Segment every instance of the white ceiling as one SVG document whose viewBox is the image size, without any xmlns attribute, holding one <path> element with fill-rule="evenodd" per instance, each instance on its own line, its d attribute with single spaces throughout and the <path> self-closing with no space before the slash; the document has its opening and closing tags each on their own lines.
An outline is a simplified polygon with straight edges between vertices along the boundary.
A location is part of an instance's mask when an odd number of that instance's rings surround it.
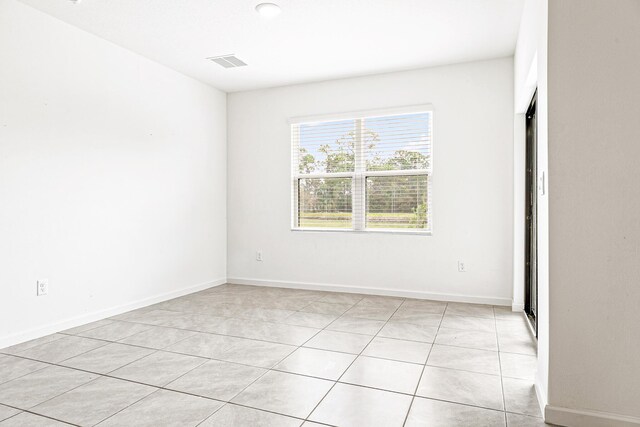
<svg viewBox="0 0 640 427">
<path fill-rule="evenodd" d="M 513 55 L 524 0 L 267 0 L 281 5 L 282 13 L 274 19 L 266 20 L 253 11 L 260 0 L 84 0 L 78 4 L 65 0 L 20 0 L 25 3 L 69 23 L 227 92 L 394 71 Z M 225 69 L 204 58 L 232 53 L 248 63 L 247 67 Z"/>
</svg>

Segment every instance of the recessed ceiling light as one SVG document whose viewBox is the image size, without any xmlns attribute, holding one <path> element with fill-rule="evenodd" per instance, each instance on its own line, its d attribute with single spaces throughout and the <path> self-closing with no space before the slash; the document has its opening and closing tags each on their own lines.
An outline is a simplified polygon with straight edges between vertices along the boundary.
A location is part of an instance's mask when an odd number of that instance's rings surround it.
<svg viewBox="0 0 640 427">
<path fill-rule="evenodd" d="M 281 9 L 277 4 L 271 3 L 261 3 L 256 6 L 255 9 L 262 17 L 269 18 L 273 18 L 281 13 Z"/>
</svg>

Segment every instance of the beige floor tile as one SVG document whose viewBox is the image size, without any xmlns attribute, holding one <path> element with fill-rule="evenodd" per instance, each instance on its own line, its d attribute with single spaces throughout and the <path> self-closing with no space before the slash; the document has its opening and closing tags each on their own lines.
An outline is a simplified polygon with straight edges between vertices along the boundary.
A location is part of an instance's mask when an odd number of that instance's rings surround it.
<svg viewBox="0 0 640 427">
<path fill-rule="evenodd" d="M 537 417 L 541 417 L 541 413 L 533 381 L 527 380 L 508 378 L 503 378 L 503 383 L 506 411 L 514 413 L 534 416 Z"/>
<path fill-rule="evenodd" d="M 496 351 L 498 351 L 498 344 L 497 337 L 495 332 L 484 332 L 472 330 L 454 329 L 442 327 L 438 331 L 435 341 L 436 344 L 454 346 L 477 349 Z"/>
<path fill-rule="evenodd" d="M 57 363 L 92 350 L 110 344 L 107 342 L 81 337 L 68 335 L 60 339 L 33 347 L 16 354 L 19 356 L 46 362 L 53 363 Z"/>
<path fill-rule="evenodd" d="M 389 321 L 378 334 L 378 336 L 383 337 L 392 338 L 430 343 L 434 342 L 438 329 L 436 326 L 425 326 L 408 323 Z"/>
<path fill-rule="evenodd" d="M 376 320 L 386 321 L 393 315 L 397 308 L 391 307 L 382 307 L 375 305 L 362 304 L 364 303 L 362 301 L 354 306 L 345 313 L 345 316 L 352 317 Z"/>
<path fill-rule="evenodd" d="M 203 422 L 199 427 L 236 427 L 245 426 L 268 427 L 300 427 L 302 420 L 255 409 L 231 404 L 227 404 L 220 410 Z"/>
<path fill-rule="evenodd" d="M 531 336 L 531 329 L 526 318 L 523 315 L 522 317 L 505 319 L 501 318 L 496 318 L 496 329 L 499 334 Z"/>
<path fill-rule="evenodd" d="M 5 427 L 57 427 L 70 426 L 70 424 L 65 423 L 41 416 L 25 412 L 19 414 L 4 421 L 0 423 L 0 426 Z"/>
<path fill-rule="evenodd" d="M 109 319 L 104 319 L 89 323 L 72 328 L 62 331 L 62 333 L 67 334 L 75 335 L 98 327 L 105 326 L 114 322 L 113 320 Z"/>
<path fill-rule="evenodd" d="M 201 365 L 205 363 L 208 359 L 168 352 L 159 351 L 144 358 L 138 360 L 110 373 L 111 376 L 160 387 L 162 387 Z"/>
<path fill-rule="evenodd" d="M 507 306 L 494 306 L 494 311 L 495 317 L 498 321 L 503 320 L 512 320 L 519 321 L 525 319 L 525 315 L 523 311 L 519 310 L 520 311 L 513 311 L 511 307 Z"/>
<path fill-rule="evenodd" d="M 416 397 L 412 405 L 405 425 L 408 427 L 417 427 L 421 426 L 436 427 L 468 426 L 481 427 L 506 427 L 505 416 L 504 412 L 497 411 L 452 403 Z"/>
<path fill-rule="evenodd" d="M 385 426 L 402 426 L 415 398 L 406 426 L 506 425 L 522 427 L 543 426 L 532 384 L 536 366 L 536 345 L 523 314 L 511 312 L 509 308 L 369 295 L 235 285 L 222 285 L 99 321 L 0 350 L 0 425 L 48 426 L 61 425 L 58 421 L 30 413 L 18 413 L 10 407 L 51 411 L 56 418 L 80 425 L 121 425 L 284 426 Z M 32 360 L 31 356 L 50 363 L 74 365 L 79 371 Z M 22 351 L 21 358 L 6 355 Z M 109 377 L 99 377 L 98 373 L 108 373 Z"/>
<path fill-rule="evenodd" d="M 65 334 L 52 334 L 46 336 L 35 339 L 11 346 L 0 350 L 1 353 L 12 354 L 17 354 L 31 348 L 60 339 L 67 337 Z"/>
<path fill-rule="evenodd" d="M 337 319 L 337 315 L 333 315 L 314 313 L 300 312 L 296 312 L 279 322 L 285 324 L 315 328 L 319 328 L 321 329 L 327 326 L 332 322 Z"/>
<path fill-rule="evenodd" d="M 99 424 L 99 427 L 120 427 L 125 426 L 148 427 L 166 426 L 195 427 L 221 407 L 224 403 L 213 400 L 165 390 L 159 390 L 137 402 Z"/>
<path fill-rule="evenodd" d="M 337 380 L 346 370 L 355 359 L 356 355 L 302 347 L 298 349 L 277 365 L 273 369 L 331 380 Z"/>
<path fill-rule="evenodd" d="M 193 336 L 196 332 L 172 328 L 154 326 L 149 329 L 123 339 L 118 342 L 133 345 L 155 349 L 163 349 L 173 344 L 189 337 Z"/>
<path fill-rule="evenodd" d="M 366 319 L 343 316 L 336 320 L 325 329 L 329 330 L 370 335 L 374 335 L 378 333 L 384 325 L 385 321 Z"/>
<path fill-rule="evenodd" d="M 292 374 L 270 371 L 233 399 L 234 403 L 301 418 L 306 418 L 330 389 L 334 383 L 329 381 Z"/>
<path fill-rule="evenodd" d="M 295 312 L 296 311 L 271 308 L 245 308 L 237 311 L 233 317 L 273 322 L 278 322 L 283 320 Z"/>
<path fill-rule="evenodd" d="M 344 427 L 402 427 L 411 403 L 411 396 L 363 387 L 338 383 L 328 394 L 313 412 L 308 420 Z"/>
<path fill-rule="evenodd" d="M 190 313 L 181 313 L 181 316 L 169 320 L 163 323 L 162 326 L 194 331 L 207 332 L 212 330 L 228 319 L 227 317 L 215 316 L 206 314 Z"/>
<path fill-rule="evenodd" d="M 487 305 L 472 304 L 458 303 L 448 303 L 446 311 L 446 314 L 462 316 L 480 317 L 493 319 L 495 318 L 493 306 Z"/>
<path fill-rule="evenodd" d="M 102 374 L 106 374 L 121 367 L 151 354 L 153 350 L 122 344 L 112 343 L 61 362 L 62 365 L 73 368 Z"/>
<path fill-rule="evenodd" d="M 21 411 L 20 410 L 3 405 L 0 405 L 0 422 L 13 416 L 19 413 Z"/>
<path fill-rule="evenodd" d="M 317 301 L 321 302 L 332 303 L 345 304 L 349 304 L 354 305 L 362 300 L 366 296 L 361 294 L 341 293 L 328 293 L 327 295 Z"/>
<path fill-rule="evenodd" d="M 150 329 L 151 325 L 118 321 L 114 321 L 113 323 L 93 329 L 79 333 L 78 336 L 110 341 L 117 341 L 146 330 Z"/>
<path fill-rule="evenodd" d="M 405 299 L 401 297 L 384 296 L 376 295 L 365 295 L 363 299 L 356 304 L 362 306 L 373 306 L 381 308 L 386 308 L 395 310 L 399 308 L 403 303 Z"/>
<path fill-rule="evenodd" d="M 332 303 L 327 303 L 318 301 L 314 301 L 306 306 L 299 311 L 304 312 L 315 313 L 341 316 L 348 310 L 352 307 L 352 304 Z"/>
<path fill-rule="evenodd" d="M 282 360 L 294 351 L 297 347 L 287 345 L 241 338 L 231 338 L 228 346 L 219 348 L 214 350 L 211 357 L 215 359 L 266 368 L 271 368 Z"/>
<path fill-rule="evenodd" d="M 447 304 L 446 302 L 438 301 L 428 300 L 406 299 L 403 303 L 401 307 L 404 309 L 416 309 L 426 313 L 438 314 L 442 315 L 445 311 Z"/>
<path fill-rule="evenodd" d="M 369 344 L 361 355 L 414 363 L 422 364 L 426 363 L 427 357 L 432 344 L 413 341 L 401 340 L 390 338 L 376 337 Z"/>
<path fill-rule="evenodd" d="M 446 313 L 445 314 L 442 321 L 441 327 L 446 328 L 460 329 L 464 330 L 496 333 L 496 321 L 493 319 L 476 317 L 451 315 Z"/>
<path fill-rule="evenodd" d="M 538 417 L 528 416 L 517 414 L 507 413 L 507 423 L 508 427 L 542 427 L 551 426 L 551 424 L 545 423 L 543 419 Z"/>
<path fill-rule="evenodd" d="M 499 350 L 502 352 L 531 355 L 535 356 L 537 353 L 537 343 L 533 337 L 527 335 L 501 334 L 498 335 Z"/>
<path fill-rule="evenodd" d="M 258 320 L 229 318 L 215 329 L 211 331 L 217 334 L 267 341 L 284 344 L 300 346 L 320 331 L 319 329 L 260 321 Z"/>
<path fill-rule="evenodd" d="M 358 354 L 363 351 L 366 346 L 374 338 L 370 335 L 355 334 L 336 331 L 323 330 L 305 344 L 305 347 L 315 348 L 347 353 Z"/>
<path fill-rule="evenodd" d="M 0 384 L 20 377 L 44 368 L 50 365 L 45 363 L 8 355 L 0 355 Z"/>
<path fill-rule="evenodd" d="M 483 374 L 444 368 L 426 366 L 421 378 L 416 394 L 422 397 L 448 401 L 499 410 L 504 410 L 501 376 Z"/>
<path fill-rule="evenodd" d="M 167 322 L 173 319 L 180 317 L 181 313 L 175 311 L 165 310 L 146 310 L 142 311 L 137 311 L 125 316 L 121 317 L 120 320 L 124 320 L 128 322 L 132 322 L 150 325 L 162 325 Z"/>
<path fill-rule="evenodd" d="M 190 355 L 202 357 L 213 358 L 213 354 L 218 354 L 221 350 L 229 347 L 238 338 L 234 338 L 226 336 L 203 333 L 197 333 L 192 336 L 167 347 L 165 350 Z"/>
<path fill-rule="evenodd" d="M 227 401 L 231 399 L 265 373 L 265 369 L 214 360 L 211 360 L 196 368 L 174 381 L 165 386 L 165 388 L 223 401 Z"/>
<path fill-rule="evenodd" d="M 82 426 L 92 426 L 111 416 L 155 391 L 155 388 L 122 380 L 105 377 L 97 379 L 40 404 L 31 409 L 35 413 Z"/>
<path fill-rule="evenodd" d="M 427 361 L 427 365 L 475 372 L 496 375 L 500 375 L 500 370 L 498 353 L 490 351 L 463 348 L 459 347 L 445 346 L 434 344 Z"/>
<path fill-rule="evenodd" d="M 412 394 L 414 393 L 422 372 L 423 366 L 417 364 L 360 356 L 340 379 L 340 382 L 377 388 L 396 392 Z"/>
<path fill-rule="evenodd" d="M 27 409 L 45 401 L 91 381 L 98 377 L 97 375 L 62 367 L 54 366 L 50 366 L 1 385 L 0 386 L 0 403 L 18 408 Z"/>
<path fill-rule="evenodd" d="M 401 307 L 391 316 L 391 321 L 416 324 L 423 326 L 433 326 L 437 327 L 440 325 L 442 318 L 442 314 L 424 311 L 420 308 Z"/>
<path fill-rule="evenodd" d="M 533 381 L 535 378 L 537 370 L 537 357 L 535 356 L 509 353 L 500 353 L 501 369 L 503 377 L 524 379 Z"/>
</svg>

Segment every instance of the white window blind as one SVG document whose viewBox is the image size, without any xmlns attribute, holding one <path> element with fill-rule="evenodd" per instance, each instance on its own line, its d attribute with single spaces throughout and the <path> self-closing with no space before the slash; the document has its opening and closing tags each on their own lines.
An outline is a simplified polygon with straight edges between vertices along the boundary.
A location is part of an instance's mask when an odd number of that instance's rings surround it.
<svg viewBox="0 0 640 427">
<path fill-rule="evenodd" d="M 418 231 L 427 232 L 431 230 L 431 209 L 430 184 L 432 165 L 432 111 L 419 111 L 392 115 L 360 115 L 352 119 L 301 122 L 292 124 L 292 225 L 293 229 L 379 231 Z"/>
</svg>

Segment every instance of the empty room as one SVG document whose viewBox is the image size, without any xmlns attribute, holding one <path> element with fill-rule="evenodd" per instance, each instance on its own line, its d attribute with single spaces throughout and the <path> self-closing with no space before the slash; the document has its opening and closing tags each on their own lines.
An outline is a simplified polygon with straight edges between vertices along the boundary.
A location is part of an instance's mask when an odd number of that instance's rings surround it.
<svg viewBox="0 0 640 427">
<path fill-rule="evenodd" d="M 640 0 L 0 0 L 0 426 L 333 427 L 504 426 L 640 427 L 640 31 Z"/>
</svg>

